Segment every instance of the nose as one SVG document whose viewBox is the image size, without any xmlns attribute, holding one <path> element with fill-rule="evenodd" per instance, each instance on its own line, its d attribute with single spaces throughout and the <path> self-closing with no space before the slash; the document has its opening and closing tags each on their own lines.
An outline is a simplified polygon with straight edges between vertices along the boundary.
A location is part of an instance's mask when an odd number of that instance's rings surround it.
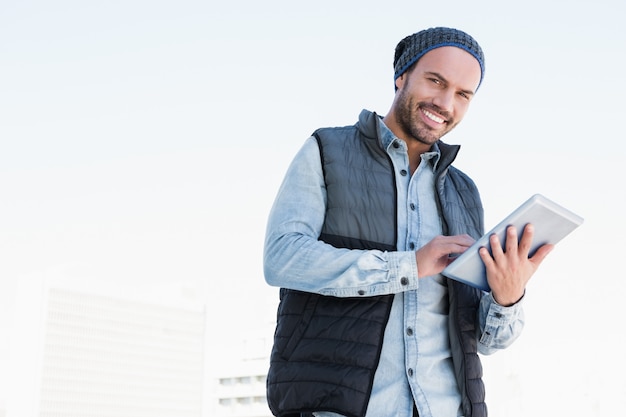
<svg viewBox="0 0 626 417">
<path fill-rule="evenodd" d="M 433 104 L 443 110 L 447 112 L 452 112 L 453 108 L 454 98 L 454 91 L 447 89 L 439 92 L 433 99 Z"/>
</svg>

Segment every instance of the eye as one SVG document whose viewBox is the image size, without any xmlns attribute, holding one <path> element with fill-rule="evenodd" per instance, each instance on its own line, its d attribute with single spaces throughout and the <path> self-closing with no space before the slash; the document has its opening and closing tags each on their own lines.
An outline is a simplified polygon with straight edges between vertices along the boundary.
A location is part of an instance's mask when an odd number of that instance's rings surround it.
<svg viewBox="0 0 626 417">
<path fill-rule="evenodd" d="M 465 92 L 462 91 L 458 93 L 459 96 L 466 100 L 470 100 L 472 96 L 469 94 Z"/>
<path fill-rule="evenodd" d="M 429 78 L 429 80 L 435 84 L 440 85 L 442 84 L 441 80 L 440 80 L 436 78 Z"/>
</svg>

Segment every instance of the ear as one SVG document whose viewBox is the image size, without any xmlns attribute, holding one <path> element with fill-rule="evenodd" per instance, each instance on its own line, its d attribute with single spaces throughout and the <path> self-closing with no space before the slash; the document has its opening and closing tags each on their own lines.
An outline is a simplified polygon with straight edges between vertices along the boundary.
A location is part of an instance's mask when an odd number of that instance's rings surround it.
<svg viewBox="0 0 626 417">
<path fill-rule="evenodd" d="M 405 83 L 406 79 L 406 72 L 402 74 L 395 80 L 396 91 L 397 90 L 403 89 L 402 88 Z"/>
</svg>

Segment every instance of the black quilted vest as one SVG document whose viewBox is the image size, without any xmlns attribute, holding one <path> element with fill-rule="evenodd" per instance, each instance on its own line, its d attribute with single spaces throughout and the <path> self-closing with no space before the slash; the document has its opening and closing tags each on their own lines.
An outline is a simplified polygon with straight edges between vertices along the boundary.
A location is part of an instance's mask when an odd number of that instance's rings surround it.
<svg viewBox="0 0 626 417">
<path fill-rule="evenodd" d="M 316 411 L 330 411 L 350 417 L 361 417 L 365 415 L 382 347 L 384 333 L 394 295 L 373 297 L 337 298 L 282 288 L 280 294 L 277 323 L 267 382 L 268 403 L 275 416 L 288 417 Z M 380 144 L 377 133 L 378 115 L 363 110 L 356 126 L 319 129 L 314 133 L 319 145 L 327 192 L 327 212 L 319 239 L 338 248 L 395 250 L 397 239 L 395 177 L 390 159 Z M 477 310 L 481 292 L 449 279 L 450 315 L 450 335 L 456 375 L 463 398 L 464 413 L 468 417 L 487 416 L 482 379 L 482 368 L 477 353 Z M 446 234 L 468 233 L 476 239 L 483 234 L 483 214 L 477 190 L 469 178 L 450 166 L 459 148 L 439 143 L 441 156 L 437 174 L 437 196 Z"/>
</svg>

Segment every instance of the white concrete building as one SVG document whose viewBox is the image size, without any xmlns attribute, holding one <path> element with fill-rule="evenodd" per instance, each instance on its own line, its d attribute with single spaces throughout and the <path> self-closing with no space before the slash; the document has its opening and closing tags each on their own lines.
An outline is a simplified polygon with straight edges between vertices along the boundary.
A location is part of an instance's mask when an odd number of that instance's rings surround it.
<svg viewBox="0 0 626 417">
<path fill-rule="evenodd" d="M 13 329 L 10 333 L 10 383 L 5 410 L 0 409 L 0 417 L 187 417 L 272 417 L 266 402 L 266 379 L 274 327 L 275 297 L 259 296 L 255 305 L 248 305 L 256 314 L 249 327 L 240 325 L 250 320 L 250 311 L 229 310 L 209 313 L 205 291 L 176 284 L 141 286 L 83 278 L 83 274 L 61 270 L 21 279 L 16 295 Z"/>
<path fill-rule="evenodd" d="M 210 402 L 208 409 L 208 415 L 212 417 L 272 417 L 266 399 L 266 378 L 269 365 L 269 354 L 271 350 L 274 323 L 269 319 L 264 321 L 263 325 L 252 330 L 243 338 L 235 339 L 229 344 L 224 343 L 228 350 L 220 353 L 222 360 L 218 357 L 211 370 L 211 379 Z M 263 312 L 272 312 L 267 307 Z"/>
<path fill-rule="evenodd" d="M 205 312 L 202 306 L 191 302 L 181 302 L 172 294 L 167 301 L 125 288 L 130 295 L 113 294 L 118 291 L 90 290 L 55 280 L 41 280 L 33 279 L 19 298 L 12 344 L 12 362 L 14 379 L 7 407 L 7 416 L 74 417 L 202 417 L 205 383 Z"/>
</svg>

